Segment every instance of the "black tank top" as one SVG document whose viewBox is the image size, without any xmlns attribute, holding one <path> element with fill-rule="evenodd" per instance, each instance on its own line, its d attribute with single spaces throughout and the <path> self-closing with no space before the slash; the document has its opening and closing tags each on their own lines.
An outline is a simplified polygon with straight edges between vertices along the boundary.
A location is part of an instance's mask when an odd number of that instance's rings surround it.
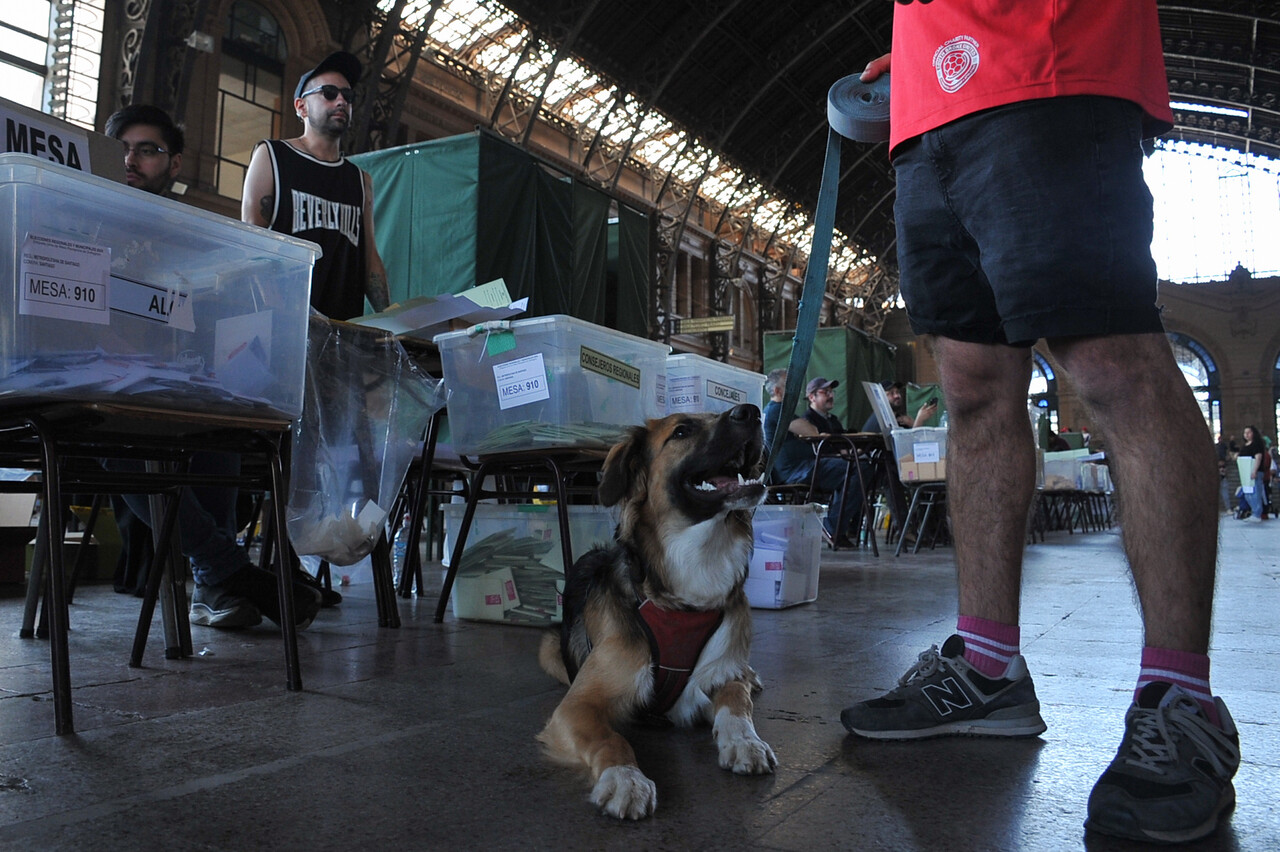
<svg viewBox="0 0 1280 852">
<path fill-rule="evenodd" d="M 299 151 L 283 140 L 266 140 L 273 164 L 275 179 L 275 207 L 270 223 L 272 230 L 317 243 L 323 251 L 313 270 L 310 304 L 329 318 L 343 320 L 363 315 L 366 273 L 365 254 L 365 233 L 362 220 L 365 195 L 361 170 L 343 157 L 336 162 L 325 162 Z"/>
</svg>

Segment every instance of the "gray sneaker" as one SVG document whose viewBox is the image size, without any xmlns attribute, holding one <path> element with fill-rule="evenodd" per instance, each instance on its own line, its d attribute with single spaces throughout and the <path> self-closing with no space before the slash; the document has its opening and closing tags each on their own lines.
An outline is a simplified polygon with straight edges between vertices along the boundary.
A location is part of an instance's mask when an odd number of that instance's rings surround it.
<svg viewBox="0 0 1280 852">
<path fill-rule="evenodd" d="M 190 624 L 226 629 L 235 629 L 251 627 L 261 623 L 262 616 L 259 610 L 252 602 L 241 596 L 235 595 L 220 585 L 206 585 L 196 584 L 192 597 L 189 614 Z"/>
<path fill-rule="evenodd" d="M 1001 679 L 988 679 L 963 660 L 964 639 L 954 634 L 944 644 L 940 653 L 935 645 L 919 655 L 915 665 L 899 679 L 899 686 L 883 696 L 853 705 L 841 712 L 841 719 L 847 730 L 859 736 L 881 740 L 908 740 L 947 735 L 1018 737 L 1036 736 L 1046 730 L 1031 678 L 1021 655 L 1015 656 Z"/>
<path fill-rule="evenodd" d="M 1238 731 L 1223 701 L 1214 699 L 1223 726 L 1219 728 L 1208 720 L 1200 703 L 1179 687 L 1165 682 L 1153 682 L 1144 687 L 1127 713 L 1124 737 L 1114 760 L 1095 785 L 1088 801 L 1087 829 L 1115 836 L 1159 843 L 1182 843 L 1207 836 L 1215 830 L 1220 816 L 1234 806 L 1235 796 L 1232 780 L 1240 761 Z"/>
</svg>

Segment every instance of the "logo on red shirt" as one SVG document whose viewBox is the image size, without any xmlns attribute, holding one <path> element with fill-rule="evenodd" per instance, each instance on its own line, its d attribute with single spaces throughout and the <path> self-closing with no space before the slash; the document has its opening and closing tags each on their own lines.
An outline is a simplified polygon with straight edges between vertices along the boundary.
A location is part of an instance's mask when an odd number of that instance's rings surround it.
<svg viewBox="0 0 1280 852">
<path fill-rule="evenodd" d="M 958 36 L 947 41 L 935 51 L 932 62 L 942 89 L 949 94 L 956 93 L 976 72 L 979 65 L 978 43 L 974 38 L 967 36 Z"/>
</svg>

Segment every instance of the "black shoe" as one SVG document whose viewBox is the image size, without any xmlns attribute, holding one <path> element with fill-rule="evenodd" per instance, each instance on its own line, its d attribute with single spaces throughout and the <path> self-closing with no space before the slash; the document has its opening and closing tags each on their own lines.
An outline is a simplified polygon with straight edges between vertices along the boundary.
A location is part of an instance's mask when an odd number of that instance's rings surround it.
<svg viewBox="0 0 1280 852">
<path fill-rule="evenodd" d="M 301 583 L 321 594 L 321 608 L 330 608 L 341 604 L 343 598 L 341 594 L 331 588 L 326 588 L 317 577 L 315 577 L 300 567 L 295 566 L 293 574 L 295 583 Z"/>
<path fill-rule="evenodd" d="M 249 600 L 259 609 L 262 614 L 277 624 L 281 622 L 276 574 L 253 566 L 245 566 L 219 585 L 229 592 Z M 320 595 L 313 588 L 295 581 L 293 587 L 295 626 L 301 631 L 312 623 L 321 606 Z"/>
<path fill-rule="evenodd" d="M 263 620 L 258 609 L 251 601 L 228 590 L 225 585 L 203 585 L 196 583 L 190 604 L 189 619 L 191 624 L 226 629 L 237 629 L 255 626 Z"/>
</svg>

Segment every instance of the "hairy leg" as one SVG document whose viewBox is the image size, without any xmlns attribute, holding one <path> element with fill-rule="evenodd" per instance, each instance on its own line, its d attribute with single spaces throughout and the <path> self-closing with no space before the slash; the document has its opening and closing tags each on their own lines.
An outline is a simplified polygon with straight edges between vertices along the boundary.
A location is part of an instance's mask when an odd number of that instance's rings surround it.
<svg viewBox="0 0 1280 852">
<path fill-rule="evenodd" d="M 1216 462 L 1211 437 L 1188 385 L 1173 358 L 1167 339 L 1161 333 L 1055 340 L 1049 345 L 1091 410 L 1096 431 L 1101 431 L 1115 478 L 1121 489 L 1123 538 L 1142 611 L 1146 645 L 1198 653 L 1207 652 L 1211 622 L 1217 551 Z"/>
<path fill-rule="evenodd" d="M 1022 559 L 1029 508 L 1035 485 L 1034 444 L 1027 412 L 1027 394 L 1031 371 L 1030 351 L 1006 346 L 969 343 L 938 337 L 930 341 L 939 369 L 949 415 L 948 456 L 948 501 L 955 545 L 959 594 L 959 613 L 1013 625 L 1018 623 Z"/>
</svg>

